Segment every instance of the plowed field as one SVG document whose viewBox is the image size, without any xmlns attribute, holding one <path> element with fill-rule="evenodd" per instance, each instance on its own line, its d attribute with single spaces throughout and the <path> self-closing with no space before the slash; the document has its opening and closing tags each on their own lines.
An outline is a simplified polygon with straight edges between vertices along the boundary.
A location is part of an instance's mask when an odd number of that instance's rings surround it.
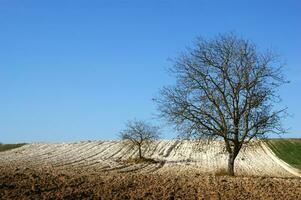
<svg viewBox="0 0 301 200">
<path fill-rule="evenodd" d="M 223 150 L 223 142 L 214 142 L 209 144 L 203 143 L 199 149 L 195 149 L 195 142 L 182 142 L 171 140 L 169 141 L 159 141 L 144 149 L 144 156 L 152 159 L 156 162 L 149 162 L 134 164 L 126 162 L 129 158 L 137 156 L 137 151 L 129 146 L 117 141 L 103 141 L 53 144 L 45 143 L 28 144 L 16 149 L 0 153 L 0 199 L 17 199 L 21 198 L 38 199 L 62 199 L 92 198 L 113 199 L 172 199 L 176 198 L 185 199 L 285 199 L 301 199 L 301 185 L 300 172 L 285 163 L 275 156 L 271 150 L 264 143 L 254 142 L 242 150 L 237 159 L 235 167 L 237 177 L 215 176 L 215 173 L 225 168 L 227 163 L 227 155 Z"/>
</svg>

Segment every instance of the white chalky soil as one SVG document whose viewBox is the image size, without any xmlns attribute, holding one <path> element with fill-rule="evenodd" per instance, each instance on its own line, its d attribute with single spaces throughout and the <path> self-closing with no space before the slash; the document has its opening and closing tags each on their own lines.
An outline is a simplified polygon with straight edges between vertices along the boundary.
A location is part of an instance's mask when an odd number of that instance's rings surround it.
<svg viewBox="0 0 301 200">
<path fill-rule="evenodd" d="M 24 167 L 47 165 L 58 169 L 65 168 L 79 167 L 85 169 L 92 168 L 96 170 L 109 170 L 121 172 L 149 172 L 166 173 L 172 170 L 183 172 L 186 170 L 192 170 L 202 173 L 213 173 L 219 170 L 227 167 L 227 155 L 223 150 L 223 142 L 216 141 L 209 144 L 203 144 L 201 149 L 196 150 L 194 143 L 190 141 L 180 142 L 173 140 L 162 140 L 154 143 L 149 147 L 145 148 L 143 152 L 146 157 L 151 158 L 159 162 L 154 164 L 148 163 L 143 163 L 135 165 L 126 164 L 122 161 L 138 155 L 136 149 L 131 148 L 118 141 L 101 141 L 51 144 L 49 143 L 34 143 L 9 151 L 0 153 L 0 165 L 10 165 L 15 164 Z M 237 175 L 252 175 L 259 176 L 288 177 L 301 176 L 299 171 L 286 164 L 274 155 L 264 142 L 252 142 L 248 147 L 242 149 L 235 162 L 235 170 Z"/>
</svg>

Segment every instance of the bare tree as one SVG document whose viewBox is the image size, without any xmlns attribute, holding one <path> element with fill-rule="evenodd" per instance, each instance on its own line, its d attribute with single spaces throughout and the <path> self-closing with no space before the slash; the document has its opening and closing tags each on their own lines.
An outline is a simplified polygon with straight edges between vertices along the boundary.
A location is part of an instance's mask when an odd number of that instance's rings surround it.
<svg viewBox="0 0 301 200">
<path fill-rule="evenodd" d="M 162 117 L 166 118 L 170 123 L 174 124 L 176 128 L 182 132 L 183 136 L 190 138 L 222 139 L 225 144 L 225 148 L 229 155 L 228 162 L 228 171 L 229 175 L 234 175 L 234 162 L 243 145 L 255 138 L 260 138 L 265 136 L 269 133 L 281 133 L 283 130 L 280 122 L 281 114 L 286 109 L 273 110 L 273 104 L 281 100 L 276 94 L 278 87 L 285 82 L 281 70 L 282 66 L 275 54 L 269 51 L 263 53 L 259 51 L 253 43 L 231 33 L 229 34 L 219 35 L 213 39 L 209 40 L 198 38 L 193 48 L 189 49 L 174 60 L 174 66 L 170 69 L 172 74 L 176 76 L 176 85 L 163 88 L 160 93 L 159 97 L 155 99 Z"/>
<path fill-rule="evenodd" d="M 126 129 L 121 132 L 120 136 L 122 140 L 128 140 L 132 145 L 138 149 L 139 160 L 143 158 L 142 151 L 142 147 L 148 145 L 155 140 L 159 138 L 160 134 L 159 131 L 159 127 L 155 126 L 152 125 L 144 121 L 140 121 L 134 120 L 132 121 L 128 121 L 126 125 Z"/>
</svg>

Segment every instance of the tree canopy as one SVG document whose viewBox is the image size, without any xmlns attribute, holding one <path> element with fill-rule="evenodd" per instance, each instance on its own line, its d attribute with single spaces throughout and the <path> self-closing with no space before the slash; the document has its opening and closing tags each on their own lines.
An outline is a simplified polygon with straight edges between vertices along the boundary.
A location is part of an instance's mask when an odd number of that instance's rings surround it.
<svg viewBox="0 0 301 200">
<path fill-rule="evenodd" d="M 193 47 L 173 60 L 174 63 L 170 70 L 176 79 L 176 84 L 162 89 L 158 98 L 155 99 L 158 105 L 161 116 L 182 132 L 182 136 L 189 138 L 195 138 L 220 139 L 224 140 L 226 149 L 229 154 L 229 174 L 234 175 L 234 161 L 243 145 L 253 139 L 265 137 L 269 133 L 283 133 L 283 129 L 281 125 L 281 115 L 286 109 L 275 110 L 274 106 L 280 99 L 277 93 L 279 86 L 285 83 L 282 71 L 282 65 L 275 53 L 271 51 L 262 52 L 250 41 L 239 37 L 232 33 L 228 33 L 219 35 L 212 39 L 208 40 L 202 38 L 198 38 Z"/>
</svg>

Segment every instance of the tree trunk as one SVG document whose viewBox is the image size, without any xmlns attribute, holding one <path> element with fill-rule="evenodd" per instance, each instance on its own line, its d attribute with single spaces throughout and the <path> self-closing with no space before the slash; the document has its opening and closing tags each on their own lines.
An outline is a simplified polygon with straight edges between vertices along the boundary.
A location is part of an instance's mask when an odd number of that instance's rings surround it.
<svg viewBox="0 0 301 200">
<path fill-rule="evenodd" d="M 234 163 L 236 156 L 234 154 L 230 153 L 229 155 L 228 162 L 228 173 L 230 176 L 234 176 Z"/>
<path fill-rule="evenodd" d="M 142 157 L 142 153 L 141 146 L 138 146 L 139 154 L 139 159 L 143 158 Z"/>
</svg>

